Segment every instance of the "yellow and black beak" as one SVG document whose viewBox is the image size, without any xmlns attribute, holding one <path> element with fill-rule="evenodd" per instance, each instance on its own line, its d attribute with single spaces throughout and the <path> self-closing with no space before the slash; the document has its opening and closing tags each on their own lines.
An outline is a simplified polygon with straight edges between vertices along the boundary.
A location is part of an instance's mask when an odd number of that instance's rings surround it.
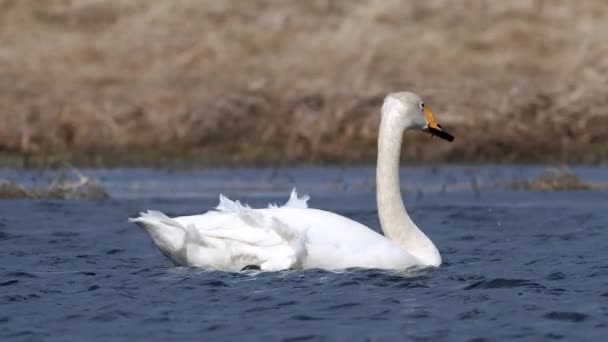
<svg viewBox="0 0 608 342">
<path fill-rule="evenodd" d="M 434 136 L 441 138 L 450 142 L 454 141 L 454 137 L 449 133 L 443 130 L 441 126 L 435 121 L 432 111 L 428 107 L 424 107 L 424 111 L 427 123 L 427 127 L 425 131 Z"/>
</svg>

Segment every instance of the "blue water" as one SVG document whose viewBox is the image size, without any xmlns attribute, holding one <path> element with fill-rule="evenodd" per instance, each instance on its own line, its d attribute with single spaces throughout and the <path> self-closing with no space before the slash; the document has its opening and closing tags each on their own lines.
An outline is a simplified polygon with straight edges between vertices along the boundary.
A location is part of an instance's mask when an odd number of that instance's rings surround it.
<svg viewBox="0 0 608 342">
<path fill-rule="evenodd" d="M 283 203 L 292 186 L 312 195 L 311 206 L 337 212 L 379 229 L 374 200 L 373 169 L 246 169 L 201 171 L 90 170 L 86 172 L 102 180 L 112 198 L 100 201 L 1 200 L 0 210 L 0 341 L 166 341 L 170 340 L 357 341 L 409 340 L 416 341 L 468 341 L 527 340 L 604 341 L 608 335 L 608 191 L 568 192 L 527 192 L 483 187 L 498 179 L 529 176 L 539 172 L 539 168 L 478 168 L 454 167 L 450 168 L 404 168 L 403 175 L 407 206 L 413 218 L 439 247 L 445 263 L 438 269 L 393 272 L 357 269 L 335 272 L 316 270 L 269 273 L 254 272 L 226 273 L 175 267 L 155 249 L 148 237 L 138 228 L 125 220 L 143 209 L 159 209 L 173 216 L 201 212 L 216 205 L 219 191 L 256 206 L 271 202 Z M 608 170 L 600 168 L 581 168 L 574 170 L 585 180 L 592 183 L 607 181 Z M 0 176 L 26 182 L 50 175 L 2 170 Z"/>
</svg>

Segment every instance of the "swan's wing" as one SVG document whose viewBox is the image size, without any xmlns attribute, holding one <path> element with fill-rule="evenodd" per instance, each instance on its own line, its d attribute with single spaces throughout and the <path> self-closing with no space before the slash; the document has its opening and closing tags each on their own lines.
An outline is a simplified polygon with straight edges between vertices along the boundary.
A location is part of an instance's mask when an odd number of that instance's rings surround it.
<svg viewBox="0 0 608 342">
<path fill-rule="evenodd" d="M 306 209 L 308 208 L 308 204 L 307 203 L 309 199 L 310 201 L 310 196 L 306 195 L 302 196 L 303 197 L 298 197 L 298 194 L 295 187 L 292 191 L 288 200 L 282 207 L 298 208 L 302 209 Z M 275 204 L 269 204 L 268 208 L 271 209 L 275 209 L 279 207 Z"/>
<path fill-rule="evenodd" d="M 236 201 L 232 201 L 222 195 L 217 210 L 200 215 L 171 218 L 157 212 L 152 215 L 146 213 L 145 218 L 137 218 L 133 220 L 145 228 L 161 251 L 177 263 L 192 266 L 232 271 L 238 271 L 246 266 L 255 265 L 261 269 L 270 271 L 301 267 L 302 261 L 306 256 L 306 232 L 294 229 L 269 213 L 253 209 Z M 163 233 L 173 236 L 182 236 L 182 241 L 178 248 L 174 248 L 170 251 L 163 250 Z M 184 233 L 178 234 L 177 230 Z"/>
<path fill-rule="evenodd" d="M 205 229 L 205 234 L 211 238 L 221 239 L 230 245 L 229 248 L 238 256 L 252 261 L 256 260 L 262 270 L 278 270 L 301 266 L 302 261 L 306 254 L 306 232 L 292 228 L 277 218 L 267 213 L 243 205 L 238 201 L 232 201 L 224 196 L 220 196 L 220 202 L 217 208 L 222 222 L 217 224 L 211 229 Z M 297 194 L 294 190 L 291 195 L 297 199 Z"/>
</svg>

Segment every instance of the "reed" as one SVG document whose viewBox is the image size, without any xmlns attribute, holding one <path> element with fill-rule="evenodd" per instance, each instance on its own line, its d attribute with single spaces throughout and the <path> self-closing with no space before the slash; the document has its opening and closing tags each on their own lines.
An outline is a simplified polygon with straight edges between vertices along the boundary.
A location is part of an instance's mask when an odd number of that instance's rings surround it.
<svg viewBox="0 0 608 342">
<path fill-rule="evenodd" d="M 458 139 L 452 144 L 420 142 L 420 137 L 407 137 L 403 154 L 415 162 L 604 162 L 608 160 L 607 121 L 608 49 L 604 33 L 608 31 L 608 3 L 600 0 L 578 1 L 448 1 L 440 0 L 418 1 L 362 0 L 356 1 L 74 0 L 68 1 L 0 0 L 0 121 L 0 153 L 21 156 L 29 163 L 52 163 L 63 160 L 89 165 L 138 164 L 157 165 L 177 158 L 207 164 L 356 163 L 374 161 L 379 105 L 385 92 L 410 88 L 425 97 L 444 127 L 451 129 Z"/>
</svg>

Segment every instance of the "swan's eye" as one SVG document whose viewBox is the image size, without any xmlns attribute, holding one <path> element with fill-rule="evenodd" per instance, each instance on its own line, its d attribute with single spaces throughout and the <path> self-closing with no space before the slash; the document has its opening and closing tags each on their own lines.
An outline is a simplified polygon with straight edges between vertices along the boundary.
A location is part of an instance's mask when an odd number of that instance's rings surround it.
<svg viewBox="0 0 608 342">
<path fill-rule="evenodd" d="M 419 105 L 420 109 L 422 109 L 423 111 L 424 107 L 424 102 L 420 102 Z"/>
</svg>

